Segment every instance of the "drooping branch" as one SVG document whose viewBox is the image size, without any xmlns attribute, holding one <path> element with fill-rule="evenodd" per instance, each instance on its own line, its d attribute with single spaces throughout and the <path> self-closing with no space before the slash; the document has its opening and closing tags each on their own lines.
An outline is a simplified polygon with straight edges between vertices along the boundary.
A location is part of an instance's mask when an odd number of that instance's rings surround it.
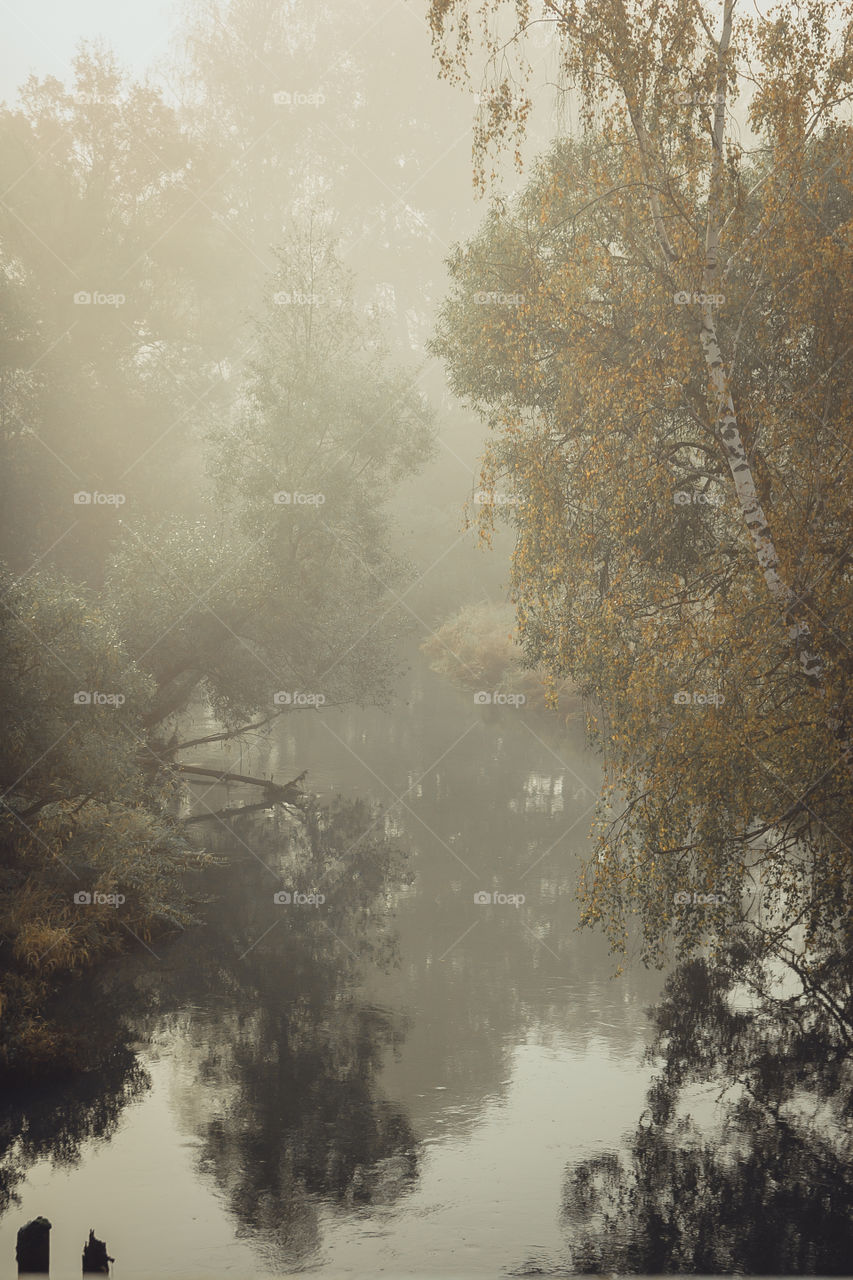
<svg viewBox="0 0 853 1280">
<path fill-rule="evenodd" d="M 648 202 L 654 225 L 657 240 L 667 264 L 671 265 L 678 261 L 678 255 L 669 238 L 664 220 L 659 194 L 656 183 L 656 163 L 652 154 L 652 149 L 639 103 L 628 101 L 628 110 L 638 143 Z"/>
<path fill-rule="evenodd" d="M 212 734 L 170 744 L 168 750 L 170 755 L 193 747 L 227 741 L 267 726 L 274 719 L 281 714 L 284 708 L 276 708 L 273 712 L 254 722 L 242 725 L 230 730 L 225 730 Z"/>
<path fill-rule="evenodd" d="M 807 966 L 791 948 L 779 950 L 782 959 L 801 981 L 804 988 L 827 1013 L 836 1025 L 848 1050 L 853 1048 L 853 1025 L 846 1010 L 840 1007 L 825 988 L 815 979 Z"/>
</svg>

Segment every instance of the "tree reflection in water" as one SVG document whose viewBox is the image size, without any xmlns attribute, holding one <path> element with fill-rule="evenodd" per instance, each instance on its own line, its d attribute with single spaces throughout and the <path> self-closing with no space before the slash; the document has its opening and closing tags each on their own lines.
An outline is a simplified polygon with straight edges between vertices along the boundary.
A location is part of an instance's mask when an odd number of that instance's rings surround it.
<svg viewBox="0 0 853 1280">
<path fill-rule="evenodd" d="M 826 958 L 819 991 L 782 994 L 742 941 L 734 941 L 720 960 L 695 959 L 678 967 L 668 979 L 662 999 L 652 1012 L 657 1036 L 649 1054 L 664 1060 L 626 1158 L 610 1152 L 569 1167 L 563 1207 L 574 1273 L 848 1274 L 853 1253 L 853 1177 L 851 1173 L 853 1096 L 850 1049 L 853 1018 L 850 954 Z M 710 1093 L 718 1104 L 714 1128 L 701 1130 L 688 1109 L 703 1107 L 696 1088 Z"/>
<path fill-rule="evenodd" d="M 243 859 L 199 877 L 198 892 L 208 898 L 203 923 L 167 944 L 155 942 L 159 964 L 145 954 L 124 959 L 113 971 L 65 993 L 70 1017 L 88 1016 L 96 1039 L 120 1008 L 126 1037 L 96 1069 L 61 1086 L 19 1096 L 6 1110 L 0 1154 L 0 1188 L 8 1205 L 15 1185 L 39 1157 L 73 1163 L 87 1139 L 111 1135 L 127 1102 L 146 1088 L 149 1079 L 129 1046 L 130 1040 L 172 1041 L 169 1052 L 189 1071 L 179 1076 L 193 1081 L 176 1100 L 183 1124 L 200 1138 L 202 1168 L 225 1192 L 238 1221 L 279 1257 L 296 1258 L 317 1246 L 318 1193 L 345 1206 L 390 1201 L 410 1184 L 416 1173 L 415 1138 L 403 1112 L 376 1095 L 376 1081 L 384 1056 L 405 1036 L 405 1022 L 360 1001 L 353 988 L 365 960 L 385 967 L 395 962 L 392 899 L 407 877 L 404 854 L 389 833 L 381 811 L 360 801 L 337 801 L 327 809 L 309 805 L 305 822 L 282 830 L 243 827 L 237 850 Z M 327 898 L 322 907 L 277 904 L 272 896 L 279 890 L 318 890 Z"/>
<path fill-rule="evenodd" d="M 17 1188 L 37 1160 L 48 1158 L 57 1166 L 72 1167 L 77 1163 L 86 1142 L 111 1138 L 127 1104 L 146 1091 L 150 1083 L 148 1074 L 125 1039 L 119 1038 L 96 1071 L 85 1072 L 61 1085 L 52 1084 L 7 1093 L 0 1117 L 0 1214 L 18 1202 Z"/>
<path fill-rule="evenodd" d="M 93 981 L 78 981 L 65 995 L 67 1017 L 85 1022 L 102 1057 L 98 1068 L 60 1085 L 9 1098 L 0 1135 L 0 1206 L 7 1206 L 26 1171 L 39 1158 L 74 1164 L 87 1142 L 113 1134 L 126 1104 L 149 1085 L 132 1042 L 165 1046 L 173 1107 L 182 1131 L 197 1138 L 199 1172 L 219 1188 L 239 1228 L 278 1271 L 316 1261 L 325 1215 L 393 1205 L 414 1186 L 419 1151 L 407 1110 L 382 1096 L 379 1079 L 410 1033 L 405 1017 L 367 1001 L 358 985 L 368 963 L 391 969 L 398 963 L 393 918 L 395 895 L 408 879 L 406 858 L 382 812 L 360 802 L 339 801 L 328 809 L 310 808 L 305 825 L 280 831 L 259 819 L 230 847 L 242 859 L 197 877 L 205 922 L 167 943 L 155 939 L 158 961 L 142 949 Z M 851 961 L 828 957 L 821 971 L 806 975 L 809 992 L 781 993 L 745 946 L 734 941 L 714 962 L 696 959 L 675 969 L 653 1014 L 660 1069 L 627 1152 L 600 1155 L 572 1167 L 566 1181 L 564 1211 L 573 1273 L 836 1274 L 848 1272 L 853 1250 L 851 1175 Z M 451 987 L 423 985 L 439 966 L 424 969 L 415 1003 L 428 1067 L 406 1094 L 416 1097 L 428 1080 L 464 1078 L 475 1102 L 486 1080 L 500 1079 L 500 1012 L 518 1022 L 513 920 L 505 921 L 506 969 L 491 935 L 476 933 L 456 961 L 470 957 L 470 981 L 456 987 L 472 999 L 447 1013 Z M 426 859 L 417 910 L 429 956 L 447 948 L 437 920 L 452 938 L 463 932 L 458 895 Z M 322 907 L 276 904 L 272 895 L 280 889 L 324 892 Z M 705 1122 L 711 1095 L 719 1099 L 713 1126 Z M 119 1015 L 125 1030 L 109 1041 Z M 446 914 L 434 911 L 444 893 Z"/>
</svg>

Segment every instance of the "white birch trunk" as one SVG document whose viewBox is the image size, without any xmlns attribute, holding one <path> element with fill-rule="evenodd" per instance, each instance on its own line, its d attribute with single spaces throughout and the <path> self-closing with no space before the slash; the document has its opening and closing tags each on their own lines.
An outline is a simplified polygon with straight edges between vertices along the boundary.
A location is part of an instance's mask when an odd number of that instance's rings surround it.
<svg viewBox="0 0 853 1280">
<path fill-rule="evenodd" d="M 822 657 L 813 646 L 811 628 L 801 615 L 802 603 L 781 575 L 778 555 L 767 519 L 759 501 L 750 465 L 739 430 L 732 396 L 717 337 L 711 300 L 719 264 L 720 223 L 719 211 L 722 189 L 723 153 L 726 101 L 726 57 L 729 48 L 735 0 L 724 0 L 723 23 L 717 54 L 716 90 L 712 136 L 712 159 L 706 228 L 706 258 L 703 276 L 703 290 L 701 342 L 710 378 L 719 399 L 715 426 L 730 469 L 740 507 L 770 594 L 785 618 L 801 669 L 806 679 L 822 696 L 826 696 L 825 665 Z M 853 743 L 834 706 L 827 712 L 826 723 L 837 740 L 847 769 L 853 775 Z"/>
</svg>

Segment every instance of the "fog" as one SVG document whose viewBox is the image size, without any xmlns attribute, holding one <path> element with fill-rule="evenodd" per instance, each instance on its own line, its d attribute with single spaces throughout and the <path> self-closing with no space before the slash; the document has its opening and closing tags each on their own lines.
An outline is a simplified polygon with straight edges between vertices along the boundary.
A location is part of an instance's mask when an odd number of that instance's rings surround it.
<svg viewBox="0 0 853 1280">
<path fill-rule="evenodd" d="M 442 1276 L 621 1274 L 844 1274 L 853 1255 L 849 1051 L 853 1043 L 849 488 L 853 64 L 845 5 L 749 6 L 728 0 L 471 5 L 465 0 L 205 0 L 131 7 L 34 2 L 8 6 L 0 82 L 3 706 L 0 889 L 0 1260 L 62 1279 L 98 1267 L 118 1277 Z"/>
</svg>

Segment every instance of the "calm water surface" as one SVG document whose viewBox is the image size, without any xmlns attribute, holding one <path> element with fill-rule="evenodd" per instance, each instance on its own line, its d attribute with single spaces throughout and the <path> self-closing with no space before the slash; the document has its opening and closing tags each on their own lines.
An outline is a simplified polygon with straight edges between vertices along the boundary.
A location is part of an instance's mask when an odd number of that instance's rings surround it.
<svg viewBox="0 0 853 1280">
<path fill-rule="evenodd" d="M 649 1036 L 644 1009 L 657 997 L 662 980 L 640 969 L 613 981 L 613 962 L 600 938 L 576 931 L 575 883 L 599 777 L 579 723 L 561 729 L 526 709 L 480 707 L 416 664 L 396 708 L 296 713 L 278 725 L 274 737 L 252 748 L 214 747 L 194 758 L 284 780 L 308 768 L 307 786 L 331 805 L 336 797 L 386 806 L 369 821 L 400 848 L 397 889 L 377 891 L 362 834 L 370 823 L 341 817 L 339 868 L 322 907 L 273 904 L 276 889 L 310 890 L 323 872 L 295 872 L 300 842 L 287 828 L 223 841 L 235 862 L 205 878 L 207 924 L 129 960 L 96 989 L 80 988 L 81 1007 L 93 1015 L 117 1006 L 130 1030 L 130 1041 L 105 1070 L 37 1101 L 19 1158 L 27 1173 L 0 1224 L 0 1258 L 12 1259 L 16 1227 L 40 1213 L 52 1220 L 53 1280 L 79 1275 L 82 1240 L 91 1225 L 107 1240 L 118 1277 L 270 1276 L 311 1269 L 334 1275 L 492 1275 L 558 1268 L 564 1260 L 563 1185 L 568 1163 L 620 1148 L 642 1112 L 651 1069 L 641 1060 Z M 201 786 L 196 793 L 212 808 L 247 797 Z M 524 896 L 523 905 L 475 903 L 478 891 Z"/>
</svg>

